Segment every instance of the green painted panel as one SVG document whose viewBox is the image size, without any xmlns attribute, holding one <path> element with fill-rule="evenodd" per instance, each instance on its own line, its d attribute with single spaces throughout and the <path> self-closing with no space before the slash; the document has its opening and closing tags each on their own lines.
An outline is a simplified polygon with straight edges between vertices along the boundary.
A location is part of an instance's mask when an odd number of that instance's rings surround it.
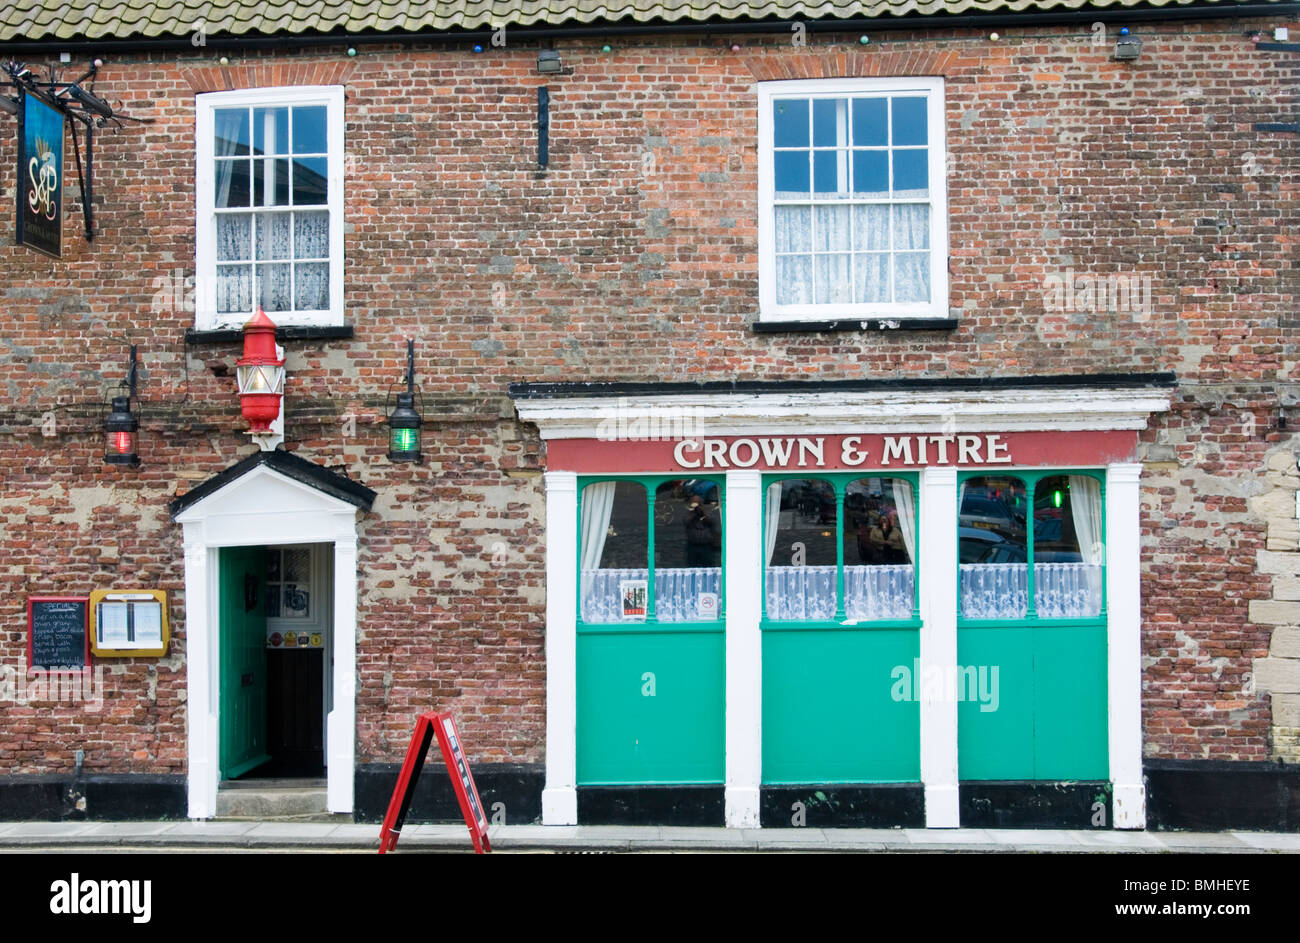
<svg viewBox="0 0 1300 943">
<path fill-rule="evenodd" d="M 1025 626 L 980 626 L 958 628 L 958 663 L 963 668 L 984 669 L 987 690 L 997 692 L 984 703 L 978 698 L 960 700 L 958 706 L 959 778 L 965 780 L 1034 779 L 1034 728 L 1035 696 L 1032 628 Z"/>
<path fill-rule="evenodd" d="M 917 782 L 920 778 L 919 687 L 899 683 L 911 679 L 919 653 L 919 630 L 907 629 L 763 631 L 763 737 L 762 780 L 764 784 L 799 783 Z"/>
<path fill-rule="evenodd" d="M 220 721 L 219 762 L 222 778 L 236 778 L 270 759 L 266 751 L 266 665 L 264 601 L 267 560 L 265 547 L 222 548 L 219 559 Z"/>
<path fill-rule="evenodd" d="M 959 777 L 964 780 L 1051 780 L 1104 779 L 1108 778 L 1107 683 L 1106 627 L 1040 624 L 1032 626 L 968 626 L 958 629 L 958 663 L 987 670 L 990 683 L 997 667 L 996 710 L 982 710 L 979 701 L 963 700 L 959 705 Z"/>
<path fill-rule="evenodd" d="M 1107 639 L 1105 626 L 1067 627 L 1040 626 L 1035 629 L 1034 644 L 1036 694 L 1035 717 L 1035 779 L 1108 779 Z"/>
<path fill-rule="evenodd" d="M 725 775 L 725 635 L 718 632 L 650 632 L 643 633 L 579 634 L 577 644 L 577 780 L 579 784 L 722 783 Z"/>
</svg>

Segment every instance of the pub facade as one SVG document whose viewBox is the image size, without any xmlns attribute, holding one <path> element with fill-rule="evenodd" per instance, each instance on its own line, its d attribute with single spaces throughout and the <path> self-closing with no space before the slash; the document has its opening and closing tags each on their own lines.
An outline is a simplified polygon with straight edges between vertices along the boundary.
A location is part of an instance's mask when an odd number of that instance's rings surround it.
<svg viewBox="0 0 1300 943">
<path fill-rule="evenodd" d="M 273 23 L 216 3 L 196 23 L 149 4 L 111 21 L 31 1 L 4 15 L 0 37 L 15 128 L 65 116 L 63 145 L 0 134 L 0 166 L 47 169 L 4 182 L 13 202 L 61 208 L 61 228 L 4 248 L 0 578 L 10 603 L 0 639 L 0 817 L 219 817 L 231 792 L 262 778 L 323 783 L 323 810 L 379 821 L 418 713 L 452 711 L 493 821 L 801 826 L 1295 829 L 1300 825 L 1300 529 L 1296 521 L 1295 168 L 1295 4 L 1106 4 L 1013 11 L 995 0 L 900 18 L 870 2 L 817 19 L 797 5 L 704 20 L 682 3 L 484 17 L 448 3 L 381 21 L 294 7 Z M 55 616 L 85 602 L 86 652 L 73 673 L 52 665 Z M 426 776 L 413 817 L 456 817 L 449 790 Z"/>
</svg>

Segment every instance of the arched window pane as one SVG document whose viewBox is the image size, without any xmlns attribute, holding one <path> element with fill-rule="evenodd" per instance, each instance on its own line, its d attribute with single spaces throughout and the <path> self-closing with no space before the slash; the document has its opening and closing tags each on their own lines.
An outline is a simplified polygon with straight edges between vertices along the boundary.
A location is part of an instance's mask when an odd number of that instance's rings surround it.
<svg viewBox="0 0 1300 943">
<path fill-rule="evenodd" d="M 834 617 L 836 606 L 836 545 L 838 529 L 834 488 L 830 482 L 820 479 L 798 479 L 772 483 L 767 489 L 765 505 L 765 581 L 768 618 L 783 620 L 826 620 Z"/>
<path fill-rule="evenodd" d="M 914 597 L 914 565 L 916 545 L 914 499 L 911 484 L 904 479 L 872 477 L 850 481 L 846 488 L 844 508 L 845 525 L 843 533 L 844 557 L 845 612 L 849 618 L 861 620 L 906 619 L 912 616 Z"/>
<path fill-rule="evenodd" d="M 592 623 L 641 621 L 645 618 L 648 575 L 647 501 L 644 487 L 635 481 L 595 482 L 582 490 L 580 593 L 582 621 Z"/>
<path fill-rule="evenodd" d="M 1061 475 L 1042 479 L 1035 487 L 1033 530 L 1035 590 L 1035 610 L 1040 618 L 1092 618 L 1100 614 L 1104 552 L 1102 541 L 1102 514 L 1100 485 L 1096 479 L 1086 475 Z"/>
<path fill-rule="evenodd" d="M 1013 476 L 981 476 L 968 479 L 959 485 L 959 557 L 961 612 L 964 617 L 976 619 L 1017 619 L 1026 616 L 1028 585 L 1027 511 L 1027 489 L 1023 480 Z"/>
<path fill-rule="evenodd" d="M 723 524 L 720 504 L 721 490 L 719 481 L 708 479 L 686 479 L 666 482 L 657 487 L 655 503 L 655 589 L 656 617 L 660 622 L 705 621 L 719 618 L 721 610 L 721 564 L 723 540 Z"/>
</svg>

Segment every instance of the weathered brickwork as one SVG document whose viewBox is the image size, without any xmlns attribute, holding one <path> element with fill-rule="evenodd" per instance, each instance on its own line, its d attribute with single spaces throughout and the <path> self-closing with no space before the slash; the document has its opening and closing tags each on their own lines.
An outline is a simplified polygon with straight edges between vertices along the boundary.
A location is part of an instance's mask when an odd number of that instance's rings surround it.
<svg viewBox="0 0 1300 943">
<path fill-rule="evenodd" d="M 1294 503 L 1296 442 L 1277 420 L 1297 421 L 1297 235 L 1300 225 L 1295 136 L 1255 132 L 1254 122 L 1290 120 L 1300 82 L 1300 58 L 1256 50 L 1243 33 L 1271 24 L 1223 21 L 1143 27 L 1143 58 L 1116 64 L 1086 29 L 956 31 L 814 38 L 802 49 L 780 37 L 708 40 L 561 44 L 567 76 L 536 75 L 536 46 L 474 53 L 441 45 L 270 53 L 217 65 L 218 54 L 108 57 L 96 90 L 152 124 L 105 132 L 96 144 L 96 240 L 84 242 L 74 174 L 68 187 L 63 261 L 0 246 L 0 362 L 4 399 L 0 406 L 0 664 L 23 663 L 26 596 L 136 583 L 169 590 L 175 642 L 167 659 L 109 661 L 103 711 L 0 705 L 0 771 L 69 770 L 81 748 L 89 771 L 176 772 L 185 770 L 184 589 L 180 528 L 168 519 L 167 502 L 250 452 L 233 390 L 237 344 L 184 344 L 195 317 L 183 302 L 195 255 L 195 91 L 300 84 L 346 85 L 345 305 L 353 339 L 288 343 L 287 443 L 301 454 L 363 482 L 380 496 L 359 524 L 358 763 L 400 758 L 414 713 L 435 704 L 453 709 L 476 761 L 535 762 L 544 758 L 544 451 L 535 430 L 518 424 L 504 390 L 510 381 L 963 377 L 1174 370 L 1176 407 L 1143 434 L 1144 751 L 1152 757 L 1234 759 L 1300 758 L 1299 584 Z M 952 331 L 758 334 L 756 81 L 780 78 L 945 75 Z M 141 345 L 142 468 L 116 471 L 102 464 L 99 402 L 124 373 L 128 342 Z M 406 339 L 413 338 L 428 421 L 424 465 L 393 465 L 385 459 L 384 397 L 403 375 Z M 1086 303 L 1049 309 L 1050 279 L 1065 275 L 1148 279 L 1151 303 L 1118 312 Z M 536 168 L 536 86 L 551 87 L 550 168 Z M 14 136 L 0 133 L 0 168 L 15 166 Z M 4 171 L 0 206 L 14 205 L 13 173 Z"/>
</svg>

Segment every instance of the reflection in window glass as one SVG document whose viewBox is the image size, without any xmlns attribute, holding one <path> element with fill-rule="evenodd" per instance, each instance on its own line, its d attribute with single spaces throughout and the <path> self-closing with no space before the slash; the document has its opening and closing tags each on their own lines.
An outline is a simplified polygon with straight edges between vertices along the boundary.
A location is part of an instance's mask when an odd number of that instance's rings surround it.
<svg viewBox="0 0 1300 943">
<path fill-rule="evenodd" d="M 959 485 L 959 556 L 961 611 L 963 616 L 974 619 L 1023 618 L 1027 612 L 1028 568 L 1026 517 L 1026 488 L 1023 480 L 1013 476 L 982 476 L 968 479 Z"/>
<path fill-rule="evenodd" d="M 644 487 L 635 482 L 613 481 L 586 485 L 581 496 L 580 596 L 582 617 L 585 622 L 602 623 L 644 620 L 648 587 L 648 556 L 647 501 Z"/>
<path fill-rule="evenodd" d="M 655 608 L 657 620 L 663 622 L 698 621 L 720 618 L 721 566 L 723 535 L 719 482 L 707 479 L 686 479 L 662 483 L 656 490 L 655 511 Z"/>
<path fill-rule="evenodd" d="M 911 484 L 903 479 L 872 477 L 851 481 L 846 488 L 844 510 L 845 611 L 848 618 L 861 620 L 906 619 L 911 617 L 914 598 L 914 562 L 916 555 L 915 513 Z"/>
<path fill-rule="evenodd" d="M 765 581 L 768 618 L 784 620 L 824 620 L 834 618 L 836 606 L 836 542 L 838 529 L 834 488 L 829 481 L 818 479 L 798 479 L 772 483 L 767 489 L 765 513 Z"/>
<path fill-rule="evenodd" d="M 1103 558 L 1101 493 L 1099 482 L 1090 476 L 1062 475 L 1041 479 L 1035 489 L 1033 520 L 1033 540 L 1036 613 L 1040 618 L 1091 618 L 1100 614 Z"/>
</svg>

